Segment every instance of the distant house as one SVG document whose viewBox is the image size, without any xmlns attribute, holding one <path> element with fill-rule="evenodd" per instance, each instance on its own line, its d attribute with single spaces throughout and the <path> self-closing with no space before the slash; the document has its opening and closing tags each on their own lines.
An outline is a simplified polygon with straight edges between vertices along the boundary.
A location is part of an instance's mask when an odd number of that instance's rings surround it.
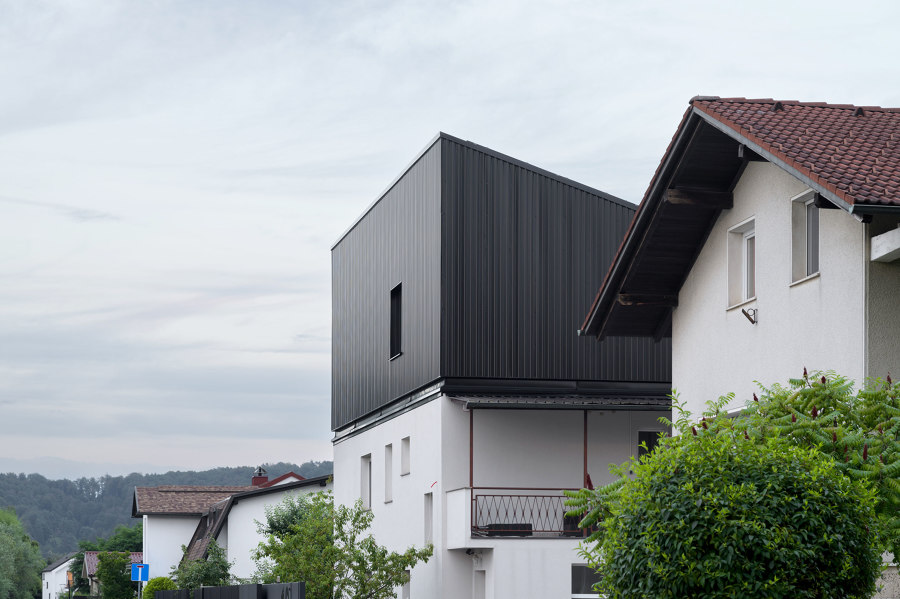
<svg viewBox="0 0 900 599">
<path fill-rule="evenodd" d="M 400 597 L 456 598 L 589 597 L 591 573 L 576 550 L 582 534 L 575 519 L 566 518 L 562 490 L 615 480 L 607 467 L 638 454 L 641 441 L 653 444 L 664 427 L 657 418 L 670 415 L 669 341 L 613 340 L 598 344 L 575 333 L 635 211 L 633 204 L 489 149 L 442 133 L 437 136 L 332 247 L 332 411 L 336 503 L 351 504 L 358 500 L 375 514 L 373 532 L 376 540 L 394 550 L 434 543 L 434 558 L 415 567 Z"/>
<path fill-rule="evenodd" d="M 734 408 L 743 405 L 758 388 L 755 381 L 771 384 L 800 376 L 804 367 L 837 371 L 861 383 L 866 378 L 900 373 L 900 109 L 737 98 L 698 97 L 692 100 L 654 176 L 582 327 L 584 333 L 601 339 L 640 338 L 672 339 L 672 384 L 696 415 L 708 400 L 730 391 L 736 393 Z"/>
<path fill-rule="evenodd" d="M 89 581 L 90 593 L 93 597 L 100 594 L 100 584 L 97 575 L 97 570 L 99 563 L 98 555 L 106 552 L 96 551 L 85 551 L 82 572 L 82 577 Z M 131 563 L 143 563 L 143 554 L 140 552 L 132 552 L 130 555 Z"/>
<path fill-rule="evenodd" d="M 72 576 L 69 570 L 74 560 L 75 552 L 72 552 L 49 564 L 41 571 L 42 587 L 42 599 L 58 599 L 61 595 L 66 596 L 67 591 L 72 585 Z"/>
<path fill-rule="evenodd" d="M 264 521 L 266 506 L 278 504 L 286 494 L 314 492 L 331 487 L 330 475 L 308 479 L 291 472 L 270 480 L 259 470 L 248 486 L 179 486 L 135 487 L 132 516 L 143 518 L 143 546 L 146 563 L 150 566 L 151 576 L 165 576 L 183 559 L 205 559 L 211 538 L 226 550 L 229 561 L 233 561 L 232 574 L 242 578 L 251 577 L 254 567 L 249 554 L 263 538 L 256 532 L 255 520 Z M 187 553 L 182 553 L 182 546 L 187 547 Z"/>
</svg>

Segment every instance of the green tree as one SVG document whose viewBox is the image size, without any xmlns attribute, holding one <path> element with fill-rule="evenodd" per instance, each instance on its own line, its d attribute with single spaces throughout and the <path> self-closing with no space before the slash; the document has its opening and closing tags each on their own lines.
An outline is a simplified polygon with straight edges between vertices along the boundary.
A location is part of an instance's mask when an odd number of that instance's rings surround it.
<svg viewBox="0 0 900 599">
<path fill-rule="evenodd" d="M 130 573 L 131 561 L 130 552 L 102 552 L 98 554 L 97 578 L 100 584 L 101 596 L 105 599 L 133 599 L 137 588 L 137 583 L 132 582 Z"/>
<path fill-rule="evenodd" d="M 143 599 L 154 599 L 156 591 L 169 590 L 177 590 L 177 585 L 171 578 L 163 576 L 151 578 L 144 587 L 143 592 Z"/>
<path fill-rule="evenodd" d="M 98 551 L 137 552 L 142 551 L 142 524 L 138 523 L 132 527 L 118 526 L 108 538 L 98 538 L 93 541 L 82 541 L 78 542 L 79 549 L 69 570 L 73 573 L 75 589 L 87 591 L 89 587 L 89 581 L 82 577 L 84 555 L 84 551 Z"/>
<path fill-rule="evenodd" d="M 208 548 L 206 559 L 189 560 L 183 559 L 177 566 L 172 568 L 171 576 L 176 582 L 178 589 L 194 590 L 202 586 L 217 586 L 230 584 L 231 579 L 230 570 L 231 564 L 228 560 L 224 549 L 219 546 L 215 539 L 211 539 Z M 182 545 L 182 551 L 186 552 L 186 547 Z"/>
<path fill-rule="evenodd" d="M 431 545 L 421 549 L 409 548 L 403 553 L 391 552 L 376 543 L 373 535 L 365 535 L 374 517 L 371 511 L 364 510 L 360 501 L 353 506 L 334 505 L 331 491 L 285 498 L 282 503 L 267 511 L 266 523 L 259 523 L 259 532 L 268 535 L 253 554 L 257 565 L 257 577 L 264 582 L 272 582 L 277 578 L 283 581 L 305 581 L 308 599 L 386 599 L 396 597 L 396 588 L 408 581 L 407 571 L 421 561 L 426 563 L 434 551 Z"/>
<path fill-rule="evenodd" d="M 876 493 L 866 481 L 846 477 L 835 463 L 813 448 L 801 448 L 778 436 L 751 435 L 744 421 L 736 422 L 719 409 L 729 400 L 723 397 L 698 424 L 675 403 L 680 416 L 674 427 L 681 434 L 662 440 L 659 448 L 630 465 L 635 478 L 622 480 L 597 492 L 584 490 L 570 494 L 570 504 L 575 514 L 586 514 L 582 525 L 597 527 L 582 546 L 582 554 L 602 576 L 597 590 L 613 599 L 630 597 L 677 598 L 684 597 L 871 598 L 882 566 L 877 543 Z"/>
<path fill-rule="evenodd" d="M 30 599 L 41 592 L 40 588 L 41 584 L 40 572 L 45 565 L 38 544 L 28 536 L 13 510 L 0 510 L 0 599 Z"/>
<path fill-rule="evenodd" d="M 889 378 L 868 381 L 858 393 L 850 380 L 831 372 L 808 373 L 804 370 L 802 378 L 791 379 L 787 386 L 776 385 L 762 389 L 759 397 L 749 403 L 742 423 L 755 438 L 778 437 L 800 447 L 813 448 L 833 459 L 841 472 L 855 480 L 868 481 L 877 492 L 876 512 L 879 519 L 878 529 L 883 549 L 900 557 L 900 383 L 895 383 Z"/>
</svg>

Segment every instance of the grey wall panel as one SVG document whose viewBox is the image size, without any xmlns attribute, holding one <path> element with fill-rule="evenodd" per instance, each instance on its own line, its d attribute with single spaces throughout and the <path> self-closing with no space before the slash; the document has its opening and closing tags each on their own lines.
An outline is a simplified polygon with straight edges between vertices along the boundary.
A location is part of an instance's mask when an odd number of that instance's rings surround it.
<svg viewBox="0 0 900 599">
<path fill-rule="evenodd" d="M 610 381 L 670 381 L 670 343 L 614 338 L 603 342 L 575 336 L 633 215 L 634 207 L 601 196 L 583 187 L 466 143 L 444 138 L 442 142 L 443 184 L 442 266 L 445 273 L 442 294 L 441 374 L 446 377 Z"/>
<path fill-rule="evenodd" d="M 438 377 L 439 370 L 440 258 L 440 143 L 428 149 L 332 249 L 332 428 L 337 429 Z M 390 290 L 401 282 L 403 286 L 402 356 L 389 360 L 390 324 Z"/>
</svg>

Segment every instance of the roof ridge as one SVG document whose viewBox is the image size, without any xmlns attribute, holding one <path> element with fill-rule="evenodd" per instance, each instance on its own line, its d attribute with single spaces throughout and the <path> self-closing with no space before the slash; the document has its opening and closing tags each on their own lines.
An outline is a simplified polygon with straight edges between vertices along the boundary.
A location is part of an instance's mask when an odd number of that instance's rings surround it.
<svg viewBox="0 0 900 599">
<path fill-rule="evenodd" d="M 850 110 L 861 108 L 867 111 L 900 112 L 900 108 L 894 107 L 883 107 L 875 105 L 838 104 L 818 101 L 814 102 L 810 102 L 795 100 L 776 100 L 772 98 L 757 98 L 731 97 L 725 98 L 717 96 L 698 96 L 693 97 L 690 101 L 690 105 L 696 102 L 718 102 L 772 104 L 779 103 L 783 105 L 829 108 L 831 109 Z"/>
</svg>

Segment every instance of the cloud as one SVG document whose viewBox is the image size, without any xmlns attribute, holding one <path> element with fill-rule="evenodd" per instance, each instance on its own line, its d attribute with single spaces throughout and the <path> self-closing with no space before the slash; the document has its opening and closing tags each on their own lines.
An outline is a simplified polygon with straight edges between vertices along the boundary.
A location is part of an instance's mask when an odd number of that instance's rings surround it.
<svg viewBox="0 0 900 599">
<path fill-rule="evenodd" d="M 0 195 L 0 203 L 4 203 L 31 207 L 50 210 L 76 221 L 84 222 L 99 221 L 118 221 L 122 218 L 112 213 L 92 209 L 62 204 L 6 197 Z"/>
</svg>

